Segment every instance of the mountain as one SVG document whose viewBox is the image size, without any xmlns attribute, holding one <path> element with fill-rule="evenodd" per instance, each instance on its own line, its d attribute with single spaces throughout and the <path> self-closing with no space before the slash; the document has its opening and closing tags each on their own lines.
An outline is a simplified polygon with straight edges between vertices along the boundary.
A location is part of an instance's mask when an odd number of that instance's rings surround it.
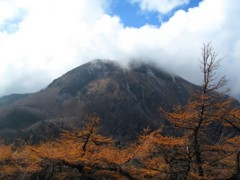
<svg viewBox="0 0 240 180">
<path fill-rule="evenodd" d="M 0 98 L 0 106 L 5 106 L 10 104 L 29 95 L 31 94 L 10 94 L 12 95 L 8 95 L 1 97 Z"/>
<path fill-rule="evenodd" d="M 159 111 L 160 107 L 169 111 L 175 104 L 185 104 L 191 93 L 199 87 L 187 81 L 176 75 L 171 74 L 159 69 L 154 65 L 131 63 L 128 68 L 124 68 L 112 61 L 95 60 L 78 67 L 68 72 L 61 77 L 55 80 L 46 88 L 38 92 L 24 96 L 18 96 L 4 103 L 4 98 L 0 99 L 0 116 L 0 131 L 3 136 L 9 136 L 9 133 L 13 137 L 19 136 L 19 134 L 26 136 L 30 134 L 36 139 L 41 138 L 46 134 L 54 135 L 59 133 L 61 128 L 70 129 L 81 127 L 84 123 L 87 115 L 91 115 L 95 114 L 101 118 L 101 129 L 103 134 L 110 135 L 117 139 L 129 140 L 133 138 L 145 128 L 149 126 L 151 129 L 158 128 L 161 124 L 165 123 Z"/>
</svg>

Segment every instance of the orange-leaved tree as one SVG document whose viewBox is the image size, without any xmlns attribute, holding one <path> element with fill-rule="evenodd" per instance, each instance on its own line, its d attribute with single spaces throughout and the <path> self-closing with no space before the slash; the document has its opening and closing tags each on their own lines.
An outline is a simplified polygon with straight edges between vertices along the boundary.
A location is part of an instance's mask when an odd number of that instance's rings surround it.
<svg viewBox="0 0 240 180">
<path fill-rule="evenodd" d="M 22 179 L 27 178 L 28 178 L 30 173 L 31 174 L 37 172 L 41 170 L 41 166 L 40 165 L 41 159 L 34 154 L 32 152 L 28 147 L 27 145 L 19 147 L 17 147 L 13 145 L 0 145 L 0 178 L 3 179 L 11 179 L 15 177 L 18 177 Z"/>
<path fill-rule="evenodd" d="M 101 172 L 102 176 L 111 174 L 112 176 L 125 177 L 129 179 L 134 179 L 129 171 L 129 169 L 121 165 L 124 160 L 128 158 L 128 150 L 123 148 L 121 151 L 115 144 L 112 138 L 106 137 L 99 133 L 99 124 L 100 118 L 96 116 L 90 116 L 86 124 L 83 128 L 76 132 L 64 131 L 63 132 L 58 140 L 49 141 L 41 144 L 37 146 L 32 146 L 31 150 L 40 158 L 47 163 L 45 165 L 45 169 L 48 168 L 47 172 L 42 172 L 50 174 L 46 178 L 50 178 L 61 171 L 64 171 L 63 167 L 67 166 L 68 167 L 74 168 L 79 170 L 80 174 L 86 175 L 90 175 L 94 178 L 94 175 Z"/>
<path fill-rule="evenodd" d="M 183 130 L 188 137 L 188 142 L 186 145 L 186 155 L 188 154 L 190 162 L 190 166 L 189 175 L 196 177 L 202 177 L 216 175 L 212 172 L 218 169 L 216 162 L 218 162 L 225 157 L 227 157 L 223 144 L 225 141 L 223 121 L 223 108 L 231 108 L 232 100 L 223 94 L 227 91 L 222 91 L 227 82 L 225 76 L 220 77 L 217 73 L 222 58 L 218 58 L 210 43 L 203 45 L 201 59 L 200 59 L 202 75 L 203 75 L 203 81 L 201 86 L 191 97 L 185 106 L 177 106 L 172 113 L 161 110 L 165 116 L 167 120 L 171 122 L 175 127 Z M 231 122 L 231 119 L 227 120 Z M 215 164 L 215 167 L 211 169 Z"/>
</svg>

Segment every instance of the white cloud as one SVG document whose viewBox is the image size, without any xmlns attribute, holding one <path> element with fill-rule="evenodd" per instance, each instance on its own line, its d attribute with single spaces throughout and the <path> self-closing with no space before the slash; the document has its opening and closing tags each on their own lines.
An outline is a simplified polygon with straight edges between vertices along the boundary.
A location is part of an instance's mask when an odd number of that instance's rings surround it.
<svg viewBox="0 0 240 180">
<path fill-rule="evenodd" d="M 6 1 L 1 0 L 0 3 L 0 24 L 6 19 L 13 16 L 15 13 L 15 12 L 17 9 L 14 5 L 13 3 L 8 3 L 10 2 Z"/>
<path fill-rule="evenodd" d="M 1 16 L 0 26 L 5 21 L 15 16 L 19 9 L 23 9 L 28 13 L 24 20 L 18 25 L 19 30 L 14 34 L 9 34 L 5 31 L 0 32 L 0 58 L 2 64 L 0 68 L 0 76 L 2 80 L 0 86 L 0 94 L 29 91 L 41 88 L 49 82 L 49 80 L 55 78 L 66 71 L 83 62 L 88 60 L 85 59 L 80 62 L 78 57 L 82 50 L 80 44 L 87 46 L 90 34 L 89 31 L 96 21 L 104 15 L 104 7 L 107 6 L 107 1 L 103 1 L 93 0 L 89 1 L 85 0 L 54 0 L 50 1 L 46 0 L 24 0 L 19 3 L 15 0 L 10 1 L 1 0 L 0 3 L 4 4 L 7 9 L 3 16 Z M 18 88 L 14 89 L 14 87 L 22 87 Z"/>
<path fill-rule="evenodd" d="M 212 41 L 215 49 L 220 55 L 225 57 L 221 71 L 231 79 L 231 85 L 235 94 L 240 94 L 240 78 L 238 75 L 240 64 L 240 25 L 237 20 L 240 14 L 240 1 L 234 0 L 206 0 L 200 3 L 199 7 L 192 8 L 187 12 L 179 10 L 166 22 L 160 27 L 155 27 L 147 25 L 140 28 L 134 28 L 124 27 L 119 17 L 111 16 L 106 14 L 106 9 L 108 6 L 109 1 L 90 0 L 24 0 L 20 1 L 14 0 L 0 0 L 0 4 L 3 3 L 9 8 L 5 14 L 0 11 L 0 25 L 5 20 L 14 17 L 15 13 L 20 9 L 24 9 L 27 14 L 22 22 L 18 24 L 19 28 L 17 32 L 11 34 L 0 31 L 0 57 L 1 61 L 0 72 L 0 94 L 6 94 L 16 92 L 23 92 L 39 90 L 68 70 L 95 58 L 114 59 L 124 64 L 128 62 L 132 59 L 140 59 L 146 61 L 156 61 L 161 67 L 180 75 L 189 80 L 196 83 L 200 83 L 198 57 L 200 57 L 201 47 L 204 42 Z"/>
<path fill-rule="evenodd" d="M 131 2 L 135 3 L 139 3 L 142 10 L 145 11 L 155 11 L 160 13 L 165 14 L 173 10 L 173 9 L 182 5 L 185 5 L 189 3 L 189 0 L 131 0 Z"/>
</svg>

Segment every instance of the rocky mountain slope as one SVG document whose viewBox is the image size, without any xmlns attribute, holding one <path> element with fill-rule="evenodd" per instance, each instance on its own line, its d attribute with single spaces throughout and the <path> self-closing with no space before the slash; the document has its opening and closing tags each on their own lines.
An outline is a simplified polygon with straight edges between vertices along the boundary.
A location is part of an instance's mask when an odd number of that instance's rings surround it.
<svg viewBox="0 0 240 180">
<path fill-rule="evenodd" d="M 112 61 L 94 60 L 70 71 L 61 77 L 55 80 L 46 88 L 38 92 L 22 97 L 9 101 L 0 107 L 0 131 L 3 136 L 23 134 L 33 134 L 32 137 L 38 138 L 47 134 L 57 134 L 60 128 L 65 128 L 70 129 L 82 126 L 87 115 L 97 114 L 101 119 L 101 128 L 103 133 L 118 139 L 129 139 L 133 138 L 146 127 L 157 128 L 164 122 L 158 108 L 170 109 L 177 104 L 185 104 L 190 96 L 191 92 L 195 91 L 198 87 L 180 77 L 170 74 L 158 69 L 154 65 L 138 64 L 131 64 L 129 68 L 123 68 Z"/>
<path fill-rule="evenodd" d="M 12 95 L 8 95 L 0 97 L 0 106 L 5 106 L 10 104 L 16 101 L 29 95 L 31 94 L 10 94 Z"/>
</svg>

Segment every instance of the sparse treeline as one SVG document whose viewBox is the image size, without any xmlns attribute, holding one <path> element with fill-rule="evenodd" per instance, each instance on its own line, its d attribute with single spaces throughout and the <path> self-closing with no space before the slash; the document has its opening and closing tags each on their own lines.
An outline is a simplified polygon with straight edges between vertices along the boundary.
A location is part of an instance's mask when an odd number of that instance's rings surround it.
<svg viewBox="0 0 240 180">
<path fill-rule="evenodd" d="M 161 128 L 153 131 L 148 128 L 144 129 L 142 133 L 135 142 L 120 146 L 112 139 L 99 134 L 98 124 L 100 119 L 96 116 L 90 116 L 85 126 L 77 132 L 63 131 L 57 140 L 48 141 L 37 145 L 23 145 L 16 147 L 13 145 L 0 145 L 0 179 L 18 178 L 25 179 L 48 179 L 55 178 L 62 179 L 88 177 L 95 179 L 240 179 L 240 110 L 230 98 L 219 92 L 226 85 L 227 81 L 225 77 L 218 77 L 216 72 L 220 65 L 221 60 L 213 50 L 211 44 L 204 44 L 200 61 L 203 78 L 202 86 L 194 93 L 185 106 L 176 106 L 172 112 L 167 112 L 161 109 L 163 115 L 181 135 L 175 136 L 165 136 Z"/>
</svg>

